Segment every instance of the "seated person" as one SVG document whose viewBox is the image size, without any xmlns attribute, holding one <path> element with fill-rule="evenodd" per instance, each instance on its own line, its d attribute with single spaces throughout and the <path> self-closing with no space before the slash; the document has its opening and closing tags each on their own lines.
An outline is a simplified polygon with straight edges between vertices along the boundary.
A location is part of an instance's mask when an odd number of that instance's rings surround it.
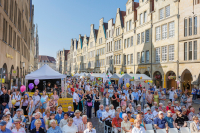
<svg viewBox="0 0 200 133">
<path fill-rule="evenodd" d="M 187 125 L 186 121 L 188 121 L 188 118 L 184 117 L 180 111 L 178 111 L 177 114 L 177 118 L 175 120 L 175 127 L 179 129 L 181 128 L 179 127 L 186 127 Z"/>
<path fill-rule="evenodd" d="M 102 122 L 102 113 L 105 112 L 105 111 L 104 107 L 101 103 L 100 108 L 97 112 L 97 116 Z"/>
<path fill-rule="evenodd" d="M 31 122 L 31 126 L 30 130 L 34 129 L 35 127 L 35 122 L 38 118 L 39 119 L 41 120 L 42 124 L 40 127 L 44 129 L 45 129 L 45 124 L 43 119 L 39 117 L 42 115 L 41 114 L 40 112 L 36 112 L 35 115 L 35 119 Z"/>
<path fill-rule="evenodd" d="M 58 124 L 57 119 L 56 121 L 55 119 L 55 115 L 56 114 L 52 113 L 50 114 L 50 118 L 46 121 L 45 126 L 47 131 L 51 126 L 50 121 L 54 119 L 55 120 L 56 122 L 56 124 Z"/>
<path fill-rule="evenodd" d="M 35 121 L 35 125 L 36 127 L 30 132 L 33 133 L 38 133 L 36 132 L 41 133 L 45 133 L 44 129 L 40 127 L 42 123 L 40 119 L 38 119 Z"/>
<path fill-rule="evenodd" d="M 190 129 L 191 133 L 200 133 L 199 126 L 198 128 L 199 122 L 199 118 L 196 116 L 194 116 L 193 119 L 194 122 L 190 123 Z"/>
<path fill-rule="evenodd" d="M 68 112 L 67 112 L 69 115 L 69 117 L 74 117 L 74 112 L 70 110 L 72 110 L 72 107 L 70 105 L 68 108 Z"/>
<path fill-rule="evenodd" d="M 16 113 L 13 118 L 12 121 L 13 124 L 16 118 L 17 119 L 21 119 L 21 123 L 23 126 L 24 127 L 25 127 L 26 121 L 26 119 L 24 115 L 22 115 L 22 109 L 18 108 L 16 111 Z"/>
<path fill-rule="evenodd" d="M 69 117 L 68 113 L 66 111 L 64 114 L 64 118 L 61 120 L 59 125 L 62 130 L 62 128 L 63 126 L 67 124 L 67 120 Z"/>
<path fill-rule="evenodd" d="M 140 121 L 136 119 L 135 118 L 134 124 L 134 128 L 132 129 L 132 133 L 146 133 L 145 129 L 143 129 L 145 128 L 140 125 Z"/>
<path fill-rule="evenodd" d="M 131 112 L 129 111 L 127 112 L 128 118 L 128 119 L 131 123 L 132 126 L 134 122 L 134 120 L 131 116 Z"/>
<path fill-rule="evenodd" d="M 164 118 L 167 122 L 169 127 L 172 128 L 176 127 L 175 126 L 174 121 L 172 117 L 172 111 L 170 110 L 167 111 L 167 116 Z"/>
<path fill-rule="evenodd" d="M 154 127 L 157 129 L 164 129 L 168 130 L 168 124 L 165 124 L 168 122 L 164 119 L 163 112 L 161 111 L 159 111 L 158 116 L 155 120 L 154 118 Z"/>
<path fill-rule="evenodd" d="M 19 119 L 14 119 L 15 128 L 12 129 L 12 133 L 26 133 L 25 129 L 22 127 L 21 126 L 21 120 Z"/>
<path fill-rule="evenodd" d="M 114 129 L 114 133 L 122 132 L 121 131 L 121 124 L 122 120 L 123 119 L 119 118 L 119 114 L 117 111 L 115 114 L 115 118 L 112 119 L 112 126 Z"/>
<path fill-rule="evenodd" d="M 102 121 L 104 122 L 105 120 L 105 124 L 110 127 L 112 126 L 111 123 L 111 115 L 109 111 L 109 107 L 107 105 L 105 109 L 106 111 L 102 113 Z"/>
<path fill-rule="evenodd" d="M 1 126 L 0 131 L 0 133 L 12 133 L 10 129 L 6 128 L 6 126 L 7 122 L 3 121 L 0 122 L 0 128 Z"/>
<path fill-rule="evenodd" d="M 152 112 L 151 114 L 151 109 L 149 108 L 145 109 L 147 110 L 147 112 L 144 116 L 144 122 L 147 124 L 153 124 L 153 117 L 154 119 Z"/>
<path fill-rule="evenodd" d="M 52 119 L 51 121 L 50 119 L 50 123 L 51 127 L 47 130 L 47 133 L 62 133 L 61 128 L 58 126 L 57 125 L 56 120 Z"/>
<path fill-rule="evenodd" d="M 194 107 L 191 107 L 190 110 L 190 112 L 188 116 L 188 117 L 191 122 L 193 120 L 193 116 L 196 116 Z"/>
</svg>

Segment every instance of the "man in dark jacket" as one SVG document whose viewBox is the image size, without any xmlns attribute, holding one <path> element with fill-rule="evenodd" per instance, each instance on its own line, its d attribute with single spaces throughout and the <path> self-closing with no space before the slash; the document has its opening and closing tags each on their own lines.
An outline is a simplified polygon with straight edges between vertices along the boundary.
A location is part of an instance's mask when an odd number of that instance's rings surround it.
<svg viewBox="0 0 200 133">
<path fill-rule="evenodd" d="M 9 99 L 9 95 L 8 95 L 6 90 L 4 89 L 3 88 L 3 93 L 0 97 L 1 107 L 1 112 L 2 114 L 5 108 L 9 108 L 8 105 Z"/>
</svg>

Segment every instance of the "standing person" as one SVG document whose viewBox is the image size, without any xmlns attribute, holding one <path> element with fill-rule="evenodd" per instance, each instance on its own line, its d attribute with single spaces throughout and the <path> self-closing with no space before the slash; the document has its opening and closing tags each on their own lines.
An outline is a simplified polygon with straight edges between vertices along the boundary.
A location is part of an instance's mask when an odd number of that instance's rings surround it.
<svg viewBox="0 0 200 133">
<path fill-rule="evenodd" d="M 90 120 L 91 117 L 91 115 L 92 111 L 91 113 L 92 109 L 92 101 L 93 99 L 92 92 L 91 90 L 87 96 L 86 94 L 87 100 L 87 115 Z"/>
<path fill-rule="evenodd" d="M 192 96 L 191 98 L 189 94 L 187 94 L 187 101 L 186 108 L 187 108 L 192 105 Z"/>
<path fill-rule="evenodd" d="M 128 106 L 130 102 L 134 108 L 134 97 L 131 90 L 129 90 L 127 96 L 127 104 Z M 116 109 L 116 108 L 115 107 L 115 109 Z"/>
<path fill-rule="evenodd" d="M 196 100 L 197 92 L 197 91 L 196 87 L 193 87 L 192 90 L 192 96 L 193 94 L 192 100 Z"/>
<path fill-rule="evenodd" d="M 187 102 L 187 88 L 181 97 L 181 106 L 186 106 Z"/>
<path fill-rule="evenodd" d="M 134 97 L 134 102 L 136 106 L 138 105 L 139 97 L 138 91 L 137 93 L 135 88 L 132 93 Z"/>
<path fill-rule="evenodd" d="M 157 106 L 159 103 L 159 98 L 158 91 L 155 91 L 153 98 L 154 96 L 154 102 L 157 102 Z"/>
<path fill-rule="evenodd" d="M 109 94 L 106 94 L 106 95 L 103 100 L 103 103 L 104 107 L 111 105 L 109 104 L 111 103 L 109 98 Z"/>
<path fill-rule="evenodd" d="M 168 91 L 167 92 L 169 95 L 169 99 L 172 103 L 174 100 L 174 94 L 176 94 L 176 90 L 175 92 L 174 87 L 173 87 Z"/>
<path fill-rule="evenodd" d="M 179 102 L 181 99 L 182 91 L 179 86 L 176 90 L 176 91 L 178 98 Z"/>
<path fill-rule="evenodd" d="M 20 106 L 21 95 L 20 94 L 18 89 L 16 92 L 17 93 L 13 95 L 12 99 L 15 99 L 16 101 L 15 105 L 14 106 L 14 113 L 15 115 L 16 111 Z"/>
<path fill-rule="evenodd" d="M 28 115 L 27 111 L 28 109 L 28 102 L 29 104 L 28 98 L 29 98 L 28 94 L 25 94 L 23 99 L 21 101 L 20 108 L 22 108 L 24 113 L 24 115 Z"/>
<path fill-rule="evenodd" d="M 34 109 L 35 104 L 34 106 L 34 100 L 33 102 L 32 96 L 29 96 L 29 105 L 28 103 L 29 107 L 28 112 L 29 121 L 31 124 L 32 116 L 33 112 L 35 108 Z"/>
<path fill-rule="evenodd" d="M 60 97 L 60 91 L 56 84 L 54 84 L 54 88 L 53 91 L 56 91 L 58 96 Z"/>
<path fill-rule="evenodd" d="M 165 105 L 166 97 L 164 92 L 162 90 L 161 95 L 159 98 L 161 104 L 162 103 L 164 105 Z"/>
<path fill-rule="evenodd" d="M 79 101 L 79 97 L 77 93 L 77 90 L 75 90 L 75 93 L 73 95 L 73 101 L 74 111 L 78 109 L 77 108 Z"/>
<path fill-rule="evenodd" d="M 153 96 L 153 95 L 150 90 L 148 90 L 148 94 L 146 96 L 147 103 L 151 109 L 152 106 Z"/>
<path fill-rule="evenodd" d="M 40 104 L 40 96 L 39 96 L 37 91 L 35 91 L 35 93 L 32 98 L 35 106 L 35 108 L 39 108 Z"/>
<path fill-rule="evenodd" d="M 46 96 L 46 92 L 47 91 L 43 90 L 43 95 L 41 97 L 41 101 L 40 106 L 42 107 L 40 107 L 42 111 L 42 115 L 45 110 L 47 106 L 48 98 L 47 94 Z"/>
<path fill-rule="evenodd" d="M 12 106 L 13 106 L 11 102 L 12 94 L 11 90 L 8 90 L 7 94 L 9 95 L 9 101 L 8 106 L 11 113 L 11 110 Z"/>
<path fill-rule="evenodd" d="M 56 107 L 57 107 L 54 100 L 54 96 L 51 96 L 49 101 L 48 102 L 48 106 L 50 109 L 51 113 L 55 113 Z"/>
<path fill-rule="evenodd" d="M 0 103 L 2 104 L 1 107 L 1 112 L 2 114 L 5 108 L 9 109 L 8 105 L 9 101 L 9 95 L 7 94 L 5 89 L 3 89 L 3 93 L 0 97 Z M 18 106 L 18 108 L 19 108 L 19 107 Z M 15 109 L 15 111 L 16 111 L 16 110 Z"/>
<path fill-rule="evenodd" d="M 54 97 L 54 101 L 57 108 L 58 104 L 59 96 L 57 95 L 57 91 L 54 90 L 54 92 L 52 96 Z M 56 109 L 55 108 L 55 110 L 56 110 Z"/>
<path fill-rule="evenodd" d="M 99 107 L 101 99 L 99 92 L 97 91 L 95 96 L 94 98 L 95 100 L 94 105 L 95 113 L 94 111 L 95 114 L 95 118 L 97 114 L 97 112 L 99 109 Z"/>
<path fill-rule="evenodd" d="M 123 91 L 121 98 L 121 106 L 126 106 L 127 97 L 126 96 L 124 92 Z"/>
<path fill-rule="evenodd" d="M 111 99 L 112 100 L 112 104 L 113 104 L 115 110 L 119 105 L 120 101 L 119 96 L 117 93 L 117 91 L 115 91 L 115 92 Z"/>
<path fill-rule="evenodd" d="M 82 113 L 83 108 L 82 104 L 83 98 L 83 93 L 82 95 L 83 90 L 79 90 L 78 97 L 79 95 L 79 99 L 78 108 Z"/>
</svg>

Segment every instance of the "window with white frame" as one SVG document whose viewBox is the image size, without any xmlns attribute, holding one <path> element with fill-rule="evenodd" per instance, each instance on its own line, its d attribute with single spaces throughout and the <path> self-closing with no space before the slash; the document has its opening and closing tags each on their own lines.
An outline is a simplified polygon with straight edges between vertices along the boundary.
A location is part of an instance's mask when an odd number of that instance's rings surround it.
<svg viewBox="0 0 200 133">
<path fill-rule="evenodd" d="M 160 31 L 160 26 L 158 27 L 156 27 L 156 41 L 159 41 L 160 39 L 161 34 Z"/>
<path fill-rule="evenodd" d="M 127 21 L 126 24 L 126 31 L 129 31 L 129 21 Z"/>
<path fill-rule="evenodd" d="M 186 38 L 187 34 L 187 19 L 184 19 L 184 35 Z"/>
<path fill-rule="evenodd" d="M 144 14 L 144 24 L 147 20 L 147 11 L 145 11 Z"/>
<path fill-rule="evenodd" d="M 156 48 L 156 62 L 160 62 L 160 48 Z"/>
<path fill-rule="evenodd" d="M 124 55 L 124 65 L 126 65 L 126 55 Z"/>
<path fill-rule="evenodd" d="M 169 37 L 174 37 L 175 32 L 174 31 L 174 22 L 170 22 L 169 25 Z"/>
<path fill-rule="evenodd" d="M 131 38 L 131 46 L 133 46 L 133 35 Z"/>
<path fill-rule="evenodd" d="M 143 24 L 143 14 L 141 12 L 140 17 L 140 25 Z"/>
<path fill-rule="evenodd" d="M 120 28 L 118 28 L 118 35 L 120 35 Z"/>
<path fill-rule="evenodd" d="M 193 35 L 192 34 L 192 18 L 189 18 L 189 36 Z"/>
<path fill-rule="evenodd" d="M 137 52 L 137 63 L 140 64 L 140 52 Z"/>
<path fill-rule="evenodd" d="M 137 34 L 137 44 L 140 44 L 140 34 L 141 33 Z"/>
<path fill-rule="evenodd" d="M 132 61 L 129 63 L 133 64 L 133 55 L 132 53 L 130 58 L 132 58 L 130 60 Z"/>
<path fill-rule="evenodd" d="M 90 48 L 94 47 L 93 46 L 93 42 L 90 42 Z"/>
<path fill-rule="evenodd" d="M 146 42 L 149 42 L 149 30 L 146 30 Z"/>
<path fill-rule="evenodd" d="M 184 60 L 187 60 L 187 42 L 185 42 L 184 45 Z"/>
<path fill-rule="evenodd" d="M 197 33 L 197 16 L 195 16 L 194 19 L 194 35 L 198 34 Z"/>
<path fill-rule="evenodd" d="M 118 59 L 119 61 L 119 55 L 117 55 L 117 64 L 119 64 Z"/>
<path fill-rule="evenodd" d="M 169 45 L 169 61 L 174 61 L 174 45 Z"/>
<path fill-rule="evenodd" d="M 193 41 L 189 42 L 189 60 L 192 60 L 192 42 Z"/>
<path fill-rule="evenodd" d="M 165 17 L 169 17 L 170 15 L 170 5 L 165 8 L 166 9 L 165 12 Z"/>
<path fill-rule="evenodd" d="M 126 38 L 124 41 L 124 48 L 126 48 Z"/>
<path fill-rule="evenodd" d="M 164 9 L 162 9 L 164 8 L 160 9 L 159 13 L 160 17 L 160 20 L 164 18 Z"/>
<path fill-rule="evenodd" d="M 163 46 L 162 49 L 162 62 L 166 62 L 167 60 L 167 46 Z"/>
<path fill-rule="evenodd" d="M 144 63 L 144 50 L 141 54 L 141 62 Z"/>
<path fill-rule="evenodd" d="M 141 43 L 144 43 L 144 38 L 145 40 L 144 33 L 145 32 L 142 32 L 141 35 Z"/>
<path fill-rule="evenodd" d="M 132 20 L 129 20 L 129 30 L 133 29 L 132 28 Z"/>
<path fill-rule="evenodd" d="M 115 41 L 115 52 L 117 49 L 117 41 Z"/>
<path fill-rule="evenodd" d="M 193 45 L 194 53 L 193 51 L 194 55 L 194 60 L 197 60 L 197 41 L 194 41 L 194 47 Z"/>
<path fill-rule="evenodd" d="M 147 50 L 146 53 L 146 63 L 149 63 L 149 50 Z"/>
<path fill-rule="evenodd" d="M 163 25 L 162 26 L 162 39 L 166 39 L 167 37 L 167 24 Z"/>
<path fill-rule="evenodd" d="M 117 42 L 116 46 L 116 50 L 118 50 L 118 41 L 115 42 Z"/>
<path fill-rule="evenodd" d="M 131 47 L 130 46 L 130 38 L 128 38 L 127 41 L 127 48 Z"/>
<path fill-rule="evenodd" d="M 119 51 L 121 48 L 121 38 L 119 41 Z"/>
<path fill-rule="evenodd" d="M 119 64 L 121 64 L 121 55 L 119 55 Z"/>
<path fill-rule="evenodd" d="M 128 54 L 127 57 L 127 63 L 129 66 L 130 62 L 130 54 Z"/>
</svg>

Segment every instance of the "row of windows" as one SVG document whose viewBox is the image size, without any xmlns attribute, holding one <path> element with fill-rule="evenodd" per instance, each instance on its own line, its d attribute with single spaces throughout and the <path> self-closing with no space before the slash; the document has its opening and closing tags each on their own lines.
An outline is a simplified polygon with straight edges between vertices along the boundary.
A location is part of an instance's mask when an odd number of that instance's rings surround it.
<svg viewBox="0 0 200 133">
<path fill-rule="evenodd" d="M 170 45 L 168 46 L 164 46 L 160 48 L 161 47 L 156 48 L 156 52 L 155 56 L 156 62 L 160 62 L 160 55 L 161 57 L 161 61 L 163 62 L 167 62 L 167 55 L 168 57 L 169 62 L 170 61 L 174 61 L 174 45 Z M 161 49 L 162 51 L 163 52 L 160 51 Z M 161 54 L 162 52 L 162 56 Z"/>
<path fill-rule="evenodd" d="M 113 30 L 108 30 L 107 33 L 106 37 L 109 38 L 113 36 Z"/>
<path fill-rule="evenodd" d="M 147 11 L 145 11 L 145 12 L 140 14 L 140 25 L 146 22 L 147 22 Z"/>
<path fill-rule="evenodd" d="M 144 40 L 147 44 L 149 41 L 149 37 L 150 39 L 149 33 L 150 35 L 149 30 L 146 30 L 145 32 L 145 36 L 143 31 L 141 34 L 141 37 L 139 32 L 139 34 L 137 34 L 137 44 L 139 44 L 141 43 L 139 42 L 144 43 Z"/>
<path fill-rule="evenodd" d="M 170 6 L 171 5 L 167 6 L 164 8 L 160 9 L 159 14 L 159 18 L 160 20 L 166 18 L 170 16 Z"/>
<path fill-rule="evenodd" d="M 185 62 L 187 60 L 197 60 L 197 41 L 192 42 L 192 41 L 188 42 L 185 42 L 184 45 L 184 58 Z"/>
<path fill-rule="evenodd" d="M 111 65 L 112 63 L 112 56 L 108 56 L 107 58 L 106 56 L 106 65 Z"/>
<path fill-rule="evenodd" d="M 133 54 L 127 54 L 129 55 L 124 55 L 124 65 L 128 65 L 133 64 Z"/>
<path fill-rule="evenodd" d="M 133 36 L 124 40 L 124 48 L 128 48 L 132 46 L 133 46 Z"/>
<path fill-rule="evenodd" d="M 130 20 L 126 22 L 126 31 L 128 31 L 132 29 L 132 20 Z"/>
<path fill-rule="evenodd" d="M 189 19 L 185 18 L 187 19 L 184 19 L 184 34 L 185 38 L 188 34 L 190 36 L 193 35 L 197 35 L 197 16 L 193 17 L 194 18 L 190 17 Z"/>
<path fill-rule="evenodd" d="M 99 38 L 99 44 L 102 44 L 102 38 Z"/>
<path fill-rule="evenodd" d="M 97 60 L 96 63 L 96 67 L 100 67 L 104 66 L 104 59 L 100 60 Z"/>
<path fill-rule="evenodd" d="M 165 24 L 161 26 L 156 27 L 155 32 L 156 30 L 156 41 L 158 41 L 162 39 L 163 41 L 163 39 L 167 39 L 169 37 L 170 38 L 175 36 L 174 26 L 174 22 L 170 22 L 169 24 Z M 162 34 L 161 32 L 162 29 Z"/>
<path fill-rule="evenodd" d="M 120 64 L 121 64 L 121 54 L 117 55 L 115 55 L 114 58 L 114 63 L 115 65 Z"/>
<path fill-rule="evenodd" d="M 104 54 L 105 48 L 102 48 L 97 50 L 97 55 L 96 53 L 97 56 L 102 55 Z"/>
<path fill-rule="evenodd" d="M 113 51 L 112 50 L 112 41 L 108 43 L 107 44 L 107 52 Z"/>
<path fill-rule="evenodd" d="M 120 50 L 122 48 L 121 45 L 121 39 L 116 41 L 115 42 L 115 48 L 114 46 L 115 51 Z"/>
<path fill-rule="evenodd" d="M 137 52 L 137 62 L 138 64 L 143 63 L 149 63 L 149 51 L 148 49 L 145 53 L 145 51 L 139 52 Z M 146 58 L 146 62 L 145 60 Z"/>
<path fill-rule="evenodd" d="M 95 56 L 95 51 L 92 51 L 88 52 L 88 58 L 96 57 Z"/>
</svg>

